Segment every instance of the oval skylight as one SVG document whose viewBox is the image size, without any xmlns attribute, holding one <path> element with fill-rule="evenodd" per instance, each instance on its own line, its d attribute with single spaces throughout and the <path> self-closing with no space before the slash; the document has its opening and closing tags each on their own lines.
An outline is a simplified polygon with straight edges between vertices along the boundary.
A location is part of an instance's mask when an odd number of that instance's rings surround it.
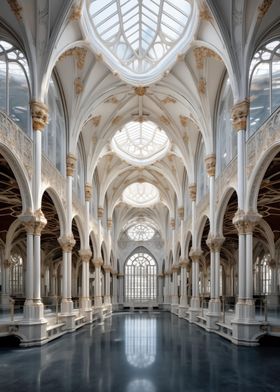
<svg viewBox="0 0 280 392">
<path fill-rule="evenodd" d="M 145 223 L 138 223 L 129 228 L 127 232 L 128 237 L 132 240 L 137 241 L 147 241 L 151 239 L 154 235 L 155 234 L 155 230 L 150 226 Z"/>
<path fill-rule="evenodd" d="M 135 207 L 146 207 L 154 204 L 159 201 L 159 192 L 157 188 L 153 185 L 145 182 L 141 183 L 136 183 L 129 185 L 123 192 L 123 201 Z"/>
<path fill-rule="evenodd" d="M 189 0 L 89 0 L 88 4 L 89 28 L 93 36 L 92 43 L 96 51 L 102 53 L 109 64 L 114 70 L 118 69 L 126 81 L 137 84 L 142 83 L 146 84 L 152 82 L 169 67 L 171 62 L 175 62 L 177 54 L 186 50 L 187 45 L 190 41 L 194 32 L 197 11 L 195 1 Z"/>
<path fill-rule="evenodd" d="M 159 128 L 156 124 L 150 121 L 140 122 L 133 121 L 126 124 L 121 130 L 117 131 L 112 140 L 112 148 L 118 155 L 129 163 L 139 165 L 145 165 L 150 164 L 163 157 L 168 151 L 170 144 L 169 140 L 165 132 Z"/>
</svg>

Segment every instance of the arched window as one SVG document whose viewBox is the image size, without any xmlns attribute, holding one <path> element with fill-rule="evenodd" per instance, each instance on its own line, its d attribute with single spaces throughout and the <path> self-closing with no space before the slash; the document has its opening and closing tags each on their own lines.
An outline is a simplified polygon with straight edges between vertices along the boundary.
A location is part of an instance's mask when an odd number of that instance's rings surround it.
<svg viewBox="0 0 280 392">
<path fill-rule="evenodd" d="M 280 40 L 276 40 L 267 44 L 262 48 L 256 52 L 251 62 L 250 71 L 250 134 L 254 133 L 261 125 L 280 104 Z"/>
<path fill-rule="evenodd" d="M 144 249 L 138 249 L 127 261 L 125 267 L 125 296 L 126 302 L 133 303 L 142 303 L 156 300 L 157 296 L 157 267 L 156 262 L 152 256 L 146 253 Z"/>
<path fill-rule="evenodd" d="M 202 143 L 198 154 L 197 173 L 197 201 L 200 201 L 207 192 L 208 190 L 208 182 L 204 159 L 205 159 L 205 150 L 204 143 Z"/>
<path fill-rule="evenodd" d="M 220 97 L 217 114 L 217 131 L 216 144 L 217 166 L 217 175 L 219 175 L 232 159 L 236 156 L 237 150 L 237 133 L 232 130 L 231 116 L 231 112 L 233 105 L 233 96 L 228 76 L 226 76 L 224 80 L 221 92 Z"/>
<path fill-rule="evenodd" d="M 23 284 L 23 261 L 22 257 L 18 254 L 13 254 L 10 259 L 11 263 L 10 272 L 10 291 L 11 295 L 23 295 L 24 291 Z"/>
<path fill-rule="evenodd" d="M 264 294 L 269 294 L 271 291 L 271 269 L 269 265 L 269 257 L 268 255 L 264 255 L 260 262 L 260 269 L 261 289 L 261 293 Z"/>
<path fill-rule="evenodd" d="M 82 146 L 78 145 L 77 152 L 77 165 L 75 173 L 74 180 L 73 188 L 80 201 L 84 202 L 84 187 L 85 183 L 84 178 L 84 169 L 83 156 L 81 151 L 81 147 Z"/>
<path fill-rule="evenodd" d="M 26 133 L 30 136 L 31 134 L 30 119 L 30 110 L 29 106 L 30 100 L 29 75 L 29 70 L 26 58 L 22 52 L 11 44 L 0 39 L 0 109 L 9 115 L 14 122 Z"/>
<path fill-rule="evenodd" d="M 49 113 L 48 124 L 46 129 L 43 133 L 43 137 L 42 142 L 43 146 L 43 150 L 49 159 L 63 175 L 65 173 L 66 139 L 66 127 L 65 120 L 64 111 L 60 94 L 59 89 L 57 85 L 54 77 L 52 77 L 50 81 L 47 100 L 47 104 Z"/>
</svg>

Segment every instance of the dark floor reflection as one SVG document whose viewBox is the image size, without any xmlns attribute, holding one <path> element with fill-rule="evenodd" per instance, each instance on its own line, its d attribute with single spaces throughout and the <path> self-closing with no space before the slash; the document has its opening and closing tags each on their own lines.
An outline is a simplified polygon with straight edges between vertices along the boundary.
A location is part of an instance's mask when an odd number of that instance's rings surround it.
<svg viewBox="0 0 280 392">
<path fill-rule="evenodd" d="M 93 328 L 89 325 L 76 333 L 67 335 L 41 348 L 23 349 L 0 349 L 0 391 L 11 392 L 15 391 L 34 392 L 86 391 L 109 392 L 158 392 L 173 391 L 177 392 L 200 391 L 268 392 L 280 390 L 279 347 L 260 347 L 254 348 L 236 347 L 216 335 L 207 333 L 197 327 L 166 313 L 156 314 L 136 314 L 114 315 L 112 320 L 106 320 L 104 324 Z"/>
</svg>

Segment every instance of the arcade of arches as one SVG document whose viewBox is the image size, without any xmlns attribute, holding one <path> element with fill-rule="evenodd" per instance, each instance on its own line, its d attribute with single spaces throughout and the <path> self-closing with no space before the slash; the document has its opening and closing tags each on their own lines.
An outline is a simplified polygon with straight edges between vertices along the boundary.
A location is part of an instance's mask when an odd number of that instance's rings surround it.
<svg viewBox="0 0 280 392">
<path fill-rule="evenodd" d="M 212 0 L 136 1 L 80 0 L 34 1 L 34 19 L 30 12 L 31 3 L 20 0 L 5 1 L 1 2 L 0 29 L 0 235 L 1 333 L 18 335 L 22 345 L 40 344 L 123 309 L 154 308 L 171 312 L 210 331 L 217 332 L 236 344 L 255 345 L 263 334 L 279 334 L 280 245 L 280 10 L 278 1 L 260 0 L 220 1 Z M 11 320 L 11 304 L 15 311 L 16 322 Z"/>
</svg>

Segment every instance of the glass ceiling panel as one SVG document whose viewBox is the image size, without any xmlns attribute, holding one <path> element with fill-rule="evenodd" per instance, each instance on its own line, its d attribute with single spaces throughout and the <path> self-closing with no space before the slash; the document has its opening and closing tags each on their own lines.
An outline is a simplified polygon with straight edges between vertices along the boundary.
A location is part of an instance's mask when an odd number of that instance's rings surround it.
<svg viewBox="0 0 280 392">
<path fill-rule="evenodd" d="M 112 149 L 123 159 L 132 164 L 141 165 L 145 165 L 150 164 L 163 157 L 168 151 L 170 144 L 169 140 L 165 132 L 159 128 L 156 124 L 150 121 L 140 122 L 133 121 L 126 124 L 121 130 L 117 131 L 112 140 Z"/>
<path fill-rule="evenodd" d="M 154 204 L 159 201 L 159 192 L 157 188 L 153 185 L 145 182 L 141 183 L 137 182 L 130 185 L 124 190 L 123 195 L 123 201 L 135 207 L 146 207 Z"/>
<path fill-rule="evenodd" d="M 175 61 L 177 52 L 172 49 L 178 46 L 178 51 L 186 47 L 192 36 L 194 31 L 195 10 L 193 0 L 102 0 L 88 0 L 88 11 L 91 28 L 93 35 L 93 45 L 104 51 L 110 57 L 109 62 L 113 60 L 115 64 L 125 68 L 137 76 L 142 75 L 146 77 L 148 76 L 143 74 L 150 71 L 155 67 L 172 52 L 174 52 L 171 61 Z M 170 62 L 166 65 L 170 67 Z M 162 72 L 161 68 L 158 72 Z M 155 45 L 158 46 L 156 50 Z"/>
<path fill-rule="evenodd" d="M 127 233 L 129 238 L 132 240 L 137 241 L 147 241 L 151 239 L 154 235 L 155 234 L 155 230 L 150 226 L 145 223 L 139 223 L 135 225 L 134 225 L 128 229 Z"/>
</svg>

